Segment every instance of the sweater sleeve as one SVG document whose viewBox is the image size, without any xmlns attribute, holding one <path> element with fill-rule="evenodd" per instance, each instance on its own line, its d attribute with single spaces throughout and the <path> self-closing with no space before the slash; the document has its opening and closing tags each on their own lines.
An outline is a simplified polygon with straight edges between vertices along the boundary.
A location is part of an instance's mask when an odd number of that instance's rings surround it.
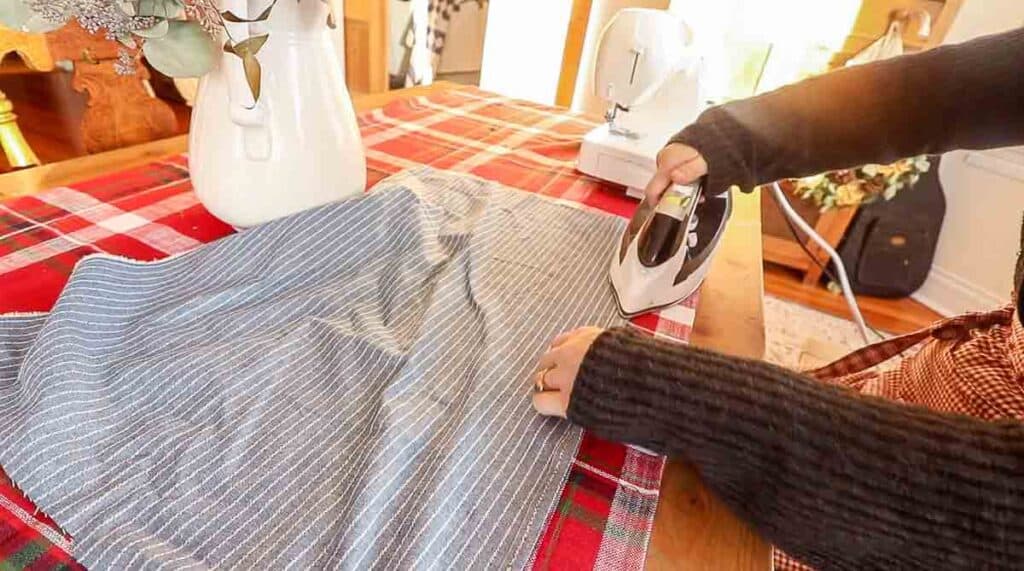
<svg viewBox="0 0 1024 571">
<path fill-rule="evenodd" d="M 736 184 L 746 191 L 759 184 L 873 163 L 885 164 L 914 155 L 940 153 L 956 149 L 983 149 L 1024 143 L 1024 28 L 879 62 L 845 68 L 761 95 L 711 108 L 669 141 L 688 144 L 701 152 L 708 164 L 709 187 L 716 193 Z"/>
<path fill-rule="evenodd" d="M 1011 421 L 990 423 L 897 404 L 830 386 L 761 362 L 737 359 L 690 347 L 662 342 L 620 328 L 601 334 L 587 354 L 576 381 L 568 411 L 569 418 L 605 438 L 631 443 L 695 463 L 707 485 L 735 512 L 770 541 L 792 555 L 818 568 L 869 569 L 1012 568 L 1024 561 L 1024 425 Z"/>
</svg>

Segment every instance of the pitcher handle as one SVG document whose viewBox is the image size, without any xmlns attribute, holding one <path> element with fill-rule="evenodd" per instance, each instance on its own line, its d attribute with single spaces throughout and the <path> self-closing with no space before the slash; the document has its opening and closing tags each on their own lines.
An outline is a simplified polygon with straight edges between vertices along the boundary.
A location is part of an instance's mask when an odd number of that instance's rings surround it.
<svg viewBox="0 0 1024 571">
<path fill-rule="evenodd" d="M 246 157 L 253 161 L 268 161 L 272 151 L 272 136 L 268 126 L 270 111 L 265 99 L 261 97 L 260 101 L 254 101 L 245 74 L 241 59 L 232 55 L 226 55 L 222 60 L 226 67 L 230 120 L 242 129 L 243 146 Z M 229 10 L 244 19 L 249 17 L 248 0 L 223 0 L 223 10 Z M 239 39 L 250 37 L 250 24 L 225 22 L 225 26 L 230 36 Z"/>
</svg>

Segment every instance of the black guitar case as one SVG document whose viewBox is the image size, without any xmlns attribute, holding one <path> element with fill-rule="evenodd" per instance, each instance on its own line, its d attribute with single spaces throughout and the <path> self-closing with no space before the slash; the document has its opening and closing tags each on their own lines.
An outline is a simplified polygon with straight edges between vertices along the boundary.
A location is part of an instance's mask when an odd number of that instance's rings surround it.
<svg viewBox="0 0 1024 571">
<path fill-rule="evenodd" d="M 882 297 L 905 297 L 916 291 L 926 279 L 933 260 L 946 208 L 946 202 L 938 177 L 940 156 L 929 156 L 931 167 L 914 185 L 903 189 L 890 201 L 882 200 L 860 207 L 838 250 L 847 270 L 854 293 Z"/>
</svg>

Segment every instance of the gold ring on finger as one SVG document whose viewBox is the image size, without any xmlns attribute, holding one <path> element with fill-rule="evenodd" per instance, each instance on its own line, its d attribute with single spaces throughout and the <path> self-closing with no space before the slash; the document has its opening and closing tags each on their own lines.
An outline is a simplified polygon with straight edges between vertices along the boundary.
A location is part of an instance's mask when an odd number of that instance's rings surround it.
<svg viewBox="0 0 1024 571">
<path fill-rule="evenodd" d="M 546 376 L 553 368 L 548 368 L 541 371 L 538 379 L 535 385 L 535 392 L 546 392 L 550 390 L 546 383 Z"/>
</svg>

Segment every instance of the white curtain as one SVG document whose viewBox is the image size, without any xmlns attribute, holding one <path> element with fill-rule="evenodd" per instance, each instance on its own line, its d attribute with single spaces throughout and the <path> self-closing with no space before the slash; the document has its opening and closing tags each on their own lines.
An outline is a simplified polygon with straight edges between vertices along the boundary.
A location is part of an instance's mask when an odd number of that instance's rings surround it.
<svg viewBox="0 0 1024 571">
<path fill-rule="evenodd" d="M 432 47 L 430 40 L 430 18 L 433 0 L 411 0 L 411 26 L 406 40 L 409 53 L 409 59 L 406 71 L 406 86 L 431 84 L 434 80 L 435 68 L 433 64 Z"/>
</svg>

